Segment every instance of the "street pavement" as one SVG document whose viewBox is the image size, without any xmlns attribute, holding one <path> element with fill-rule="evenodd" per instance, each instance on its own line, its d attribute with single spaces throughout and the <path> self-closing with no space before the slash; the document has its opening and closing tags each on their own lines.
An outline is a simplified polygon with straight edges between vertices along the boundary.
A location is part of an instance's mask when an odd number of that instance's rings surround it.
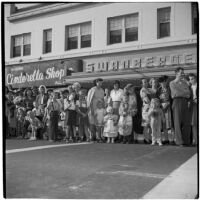
<svg viewBox="0 0 200 200">
<path fill-rule="evenodd" d="M 141 144 L 107 144 L 87 143 L 70 145 L 63 142 L 58 142 L 50 143 L 47 141 L 30 141 L 24 140 L 6 139 L 5 174 L 6 198 L 29 198 L 80 199 L 139 199 L 150 193 L 154 188 L 170 177 L 172 173 L 197 153 L 197 147 L 182 147 L 165 145 L 161 147 Z M 174 176 L 180 183 L 184 183 L 184 176 L 182 181 L 180 176 Z M 171 194 L 171 198 L 176 197 L 176 190 L 172 190 Z M 196 174 L 191 165 L 190 172 Z M 164 184 L 163 193 L 167 186 Z M 197 189 L 195 194 L 191 194 L 195 197 L 197 193 Z M 191 187 L 195 187 L 194 183 Z"/>
</svg>

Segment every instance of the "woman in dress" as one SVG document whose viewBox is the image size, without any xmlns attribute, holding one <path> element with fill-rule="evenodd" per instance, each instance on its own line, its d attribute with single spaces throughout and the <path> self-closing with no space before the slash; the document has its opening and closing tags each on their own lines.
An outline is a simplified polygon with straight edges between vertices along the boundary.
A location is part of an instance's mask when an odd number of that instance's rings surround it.
<svg viewBox="0 0 200 200">
<path fill-rule="evenodd" d="M 102 88 L 103 79 L 99 78 L 94 81 L 95 86 L 91 88 L 88 92 L 87 101 L 87 106 L 89 109 L 89 113 L 88 113 L 90 125 L 90 129 L 92 137 L 90 138 L 94 139 L 96 131 L 95 128 L 95 111 L 97 107 L 97 103 L 99 100 L 104 101 L 104 90 Z"/>
</svg>

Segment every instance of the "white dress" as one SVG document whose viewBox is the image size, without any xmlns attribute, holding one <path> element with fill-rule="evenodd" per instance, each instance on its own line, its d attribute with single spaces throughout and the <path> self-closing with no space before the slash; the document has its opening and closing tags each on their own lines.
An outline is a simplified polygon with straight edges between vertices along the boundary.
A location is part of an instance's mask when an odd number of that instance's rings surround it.
<svg viewBox="0 0 200 200">
<path fill-rule="evenodd" d="M 117 123 L 118 117 L 117 115 L 106 115 L 104 118 L 104 122 L 105 122 L 104 126 L 104 130 L 103 135 L 105 137 L 117 137 L 118 133 L 118 127 L 116 123 Z"/>
</svg>

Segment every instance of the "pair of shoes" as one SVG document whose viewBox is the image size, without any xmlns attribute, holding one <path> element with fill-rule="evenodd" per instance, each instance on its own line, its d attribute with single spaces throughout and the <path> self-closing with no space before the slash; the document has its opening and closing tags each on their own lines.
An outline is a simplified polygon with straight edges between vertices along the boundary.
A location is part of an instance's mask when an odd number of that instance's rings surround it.
<svg viewBox="0 0 200 200">
<path fill-rule="evenodd" d="M 158 143 L 160 147 L 161 146 L 164 145 L 160 142 Z"/>
<path fill-rule="evenodd" d="M 154 142 L 151 143 L 152 147 L 153 146 L 157 144 Z"/>
<path fill-rule="evenodd" d="M 90 141 L 89 137 L 86 141 L 86 142 L 90 142 Z"/>
<path fill-rule="evenodd" d="M 68 139 L 65 139 L 66 144 L 67 143 L 70 143 Z"/>
<path fill-rule="evenodd" d="M 169 140 L 166 140 L 161 143 L 164 144 L 162 145 L 169 144 Z"/>
<path fill-rule="evenodd" d="M 144 139 L 144 144 L 150 144 L 151 142 Z"/>
</svg>

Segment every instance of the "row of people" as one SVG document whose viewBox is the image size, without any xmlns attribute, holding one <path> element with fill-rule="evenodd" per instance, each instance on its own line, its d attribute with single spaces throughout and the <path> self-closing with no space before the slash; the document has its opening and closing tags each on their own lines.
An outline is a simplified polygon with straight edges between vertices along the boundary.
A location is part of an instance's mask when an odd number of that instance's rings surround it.
<svg viewBox="0 0 200 200">
<path fill-rule="evenodd" d="M 141 132 L 141 125 L 143 129 L 144 142 L 149 143 L 162 145 L 162 140 L 180 145 L 185 143 L 189 144 L 189 132 L 182 134 L 181 130 L 182 126 L 188 128 L 192 126 L 193 134 L 193 143 L 197 145 L 197 136 L 196 129 L 197 125 L 196 118 L 197 101 L 196 88 L 196 77 L 193 73 L 189 75 L 190 82 L 183 80 L 184 71 L 181 67 L 176 69 L 176 79 L 168 84 L 168 76 L 163 76 L 158 79 L 154 78 L 150 80 L 151 88 L 149 88 L 147 79 L 142 79 L 142 87 L 138 95 L 133 84 L 129 84 L 123 89 L 120 88 L 120 82 L 115 80 L 113 89 L 110 93 L 106 87 L 105 92 L 102 87 L 103 79 L 98 79 L 94 80 L 95 86 L 88 91 L 82 88 L 80 84 L 76 83 L 64 90 L 59 97 L 57 92 L 51 90 L 47 92 L 45 86 L 39 86 L 39 95 L 34 91 L 29 89 L 25 91 L 24 96 L 20 90 L 18 96 L 13 99 L 9 97 L 11 93 L 9 91 L 6 97 L 7 106 L 7 116 L 9 127 L 12 127 L 10 111 L 14 108 L 19 110 L 16 121 L 19 122 L 20 117 L 25 119 L 22 125 L 26 131 L 28 126 L 30 127 L 34 117 L 40 120 L 37 124 L 38 128 L 42 128 L 44 133 L 49 132 L 45 135 L 52 141 L 57 140 L 59 119 L 61 120 L 63 128 L 65 132 L 65 138 L 66 142 L 74 141 L 78 136 L 80 141 L 87 140 L 85 141 L 94 140 L 101 142 L 107 137 L 107 142 L 113 142 L 119 139 L 125 143 L 137 141 L 138 132 Z M 187 99 L 187 106 L 183 108 L 188 112 L 187 126 L 179 120 L 181 110 L 179 107 L 183 104 L 175 102 L 183 98 Z M 164 138 L 161 137 L 161 129 L 164 133 Z M 142 99 L 142 107 L 139 105 Z M 36 130 L 35 126 L 32 130 Z M 44 128 L 48 127 L 48 131 Z"/>
</svg>

